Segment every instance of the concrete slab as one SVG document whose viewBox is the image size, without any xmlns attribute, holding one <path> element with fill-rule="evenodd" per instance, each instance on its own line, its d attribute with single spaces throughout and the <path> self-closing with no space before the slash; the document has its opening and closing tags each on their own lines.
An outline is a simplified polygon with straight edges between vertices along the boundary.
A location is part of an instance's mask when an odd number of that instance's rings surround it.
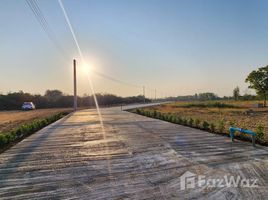
<svg viewBox="0 0 268 200">
<path fill-rule="evenodd" d="M 74 113 L 34 134 L 0 155 L 0 199 L 7 199 L 266 199 L 268 195 L 268 148 L 259 146 L 253 148 L 250 143 L 236 141 L 233 145 L 229 138 L 186 127 L 148 118 L 123 111 L 118 108 L 102 109 L 105 134 L 98 122 L 98 114 L 93 110 L 84 110 Z M 204 185 L 204 181 L 227 178 L 232 176 L 247 179 L 258 179 L 256 188 L 236 187 L 217 187 Z M 194 179 L 186 179 L 194 188 L 183 188 L 181 176 L 186 172 L 192 173 Z M 198 175 L 203 175 L 204 179 L 198 181 Z"/>
</svg>

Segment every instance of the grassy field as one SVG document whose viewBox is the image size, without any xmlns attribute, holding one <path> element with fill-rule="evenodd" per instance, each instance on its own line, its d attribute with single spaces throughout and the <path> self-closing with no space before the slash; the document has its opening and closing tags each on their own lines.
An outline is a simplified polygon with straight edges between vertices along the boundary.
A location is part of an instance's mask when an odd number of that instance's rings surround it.
<svg viewBox="0 0 268 200">
<path fill-rule="evenodd" d="M 141 112 L 148 116 L 148 113 L 155 113 L 160 116 L 155 118 L 161 118 L 160 114 L 174 116 L 174 118 L 179 118 L 182 122 L 182 124 L 203 129 L 207 128 L 202 127 L 204 122 L 207 122 L 209 127 L 207 129 L 211 126 L 211 132 L 225 133 L 229 133 L 228 129 L 231 126 L 235 126 L 240 128 L 249 129 L 254 131 L 263 133 L 263 141 L 268 143 L 268 107 L 264 108 L 254 108 L 254 104 L 259 102 L 239 101 L 228 101 L 216 102 L 210 101 L 212 102 L 180 102 L 172 103 L 156 106 L 144 108 Z"/>
<path fill-rule="evenodd" d="M 4 133 L 9 131 L 23 124 L 31 122 L 34 120 L 42 119 L 61 112 L 70 112 L 73 110 L 64 108 L 62 109 L 41 109 L 30 111 L 1 111 L 0 114 L 0 133 Z"/>
</svg>

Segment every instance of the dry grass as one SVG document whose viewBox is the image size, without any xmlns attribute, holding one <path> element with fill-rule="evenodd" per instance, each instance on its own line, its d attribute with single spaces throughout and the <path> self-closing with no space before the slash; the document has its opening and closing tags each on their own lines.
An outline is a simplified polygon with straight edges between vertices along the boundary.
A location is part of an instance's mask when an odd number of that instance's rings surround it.
<svg viewBox="0 0 268 200">
<path fill-rule="evenodd" d="M 157 106 L 147 108 L 144 110 L 154 110 L 159 111 L 162 113 L 171 113 L 183 117 L 198 119 L 202 121 L 207 121 L 211 123 L 217 124 L 219 121 L 223 120 L 225 125 L 225 132 L 227 133 L 231 123 L 235 123 L 236 126 L 241 128 L 250 129 L 256 131 L 257 126 L 261 125 L 264 129 L 264 137 L 265 141 L 268 141 L 268 108 L 250 108 L 255 102 L 233 102 L 229 101 L 224 103 L 230 104 L 238 106 L 241 106 L 241 108 L 210 108 L 188 107 L 184 107 L 182 106 L 194 102 L 181 102 L 173 103 Z M 247 111 L 252 110 L 251 113 Z"/>
<path fill-rule="evenodd" d="M 42 119 L 61 112 L 65 112 L 65 111 L 69 112 L 72 110 L 70 109 L 63 108 L 61 109 L 40 109 L 32 111 L 4 111 L 0 112 L 0 133 L 2 132 L 6 132 L 21 125 L 25 123 L 30 122 L 36 119 Z"/>
</svg>

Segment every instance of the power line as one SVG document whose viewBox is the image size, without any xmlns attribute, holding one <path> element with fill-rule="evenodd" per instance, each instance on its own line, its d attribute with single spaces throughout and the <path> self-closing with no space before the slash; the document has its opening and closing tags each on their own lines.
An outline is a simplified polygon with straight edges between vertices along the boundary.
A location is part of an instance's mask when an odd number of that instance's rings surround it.
<svg viewBox="0 0 268 200">
<path fill-rule="evenodd" d="M 26 0 L 27 3 L 29 7 L 33 13 L 36 19 L 40 25 L 41 27 L 47 35 L 49 39 L 63 56 L 66 57 L 68 57 L 66 53 L 59 43 L 58 44 L 57 38 L 55 34 L 52 30 L 52 29 L 49 25 L 36 0 Z"/>
<path fill-rule="evenodd" d="M 141 88 L 143 86 L 134 84 L 127 82 L 123 81 L 110 76 L 102 73 L 98 71 L 92 69 L 91 71 L 92 71 L 97 75 L 110 80 L 114 82 L 115 82 L 126 85 L 137 88 Z"/>
<path fill-rule="evenodd" d="M 50 40 L 62 55 L 65 61 L 66 58 L 69 59 L 69 57 L 59 43 L 55 34 L 47 21 L 38 4 L 37 0 L 26 0 L 27 3 L 41 27 L 47 35 Z M 86 64 L 85 60 L 83 55 L 79 44 L 68 16 L 63 4 L 61 0 L 58 0 L 61 8 L 74 40 L 79 54 L 82 61 L 82 62 Z M 141 89 L 145 86 L 139 85 L 120 80 L 109 75 L 103 73 L 96 70 L 90 70 L 96 75 L 114 82 L 133 87 Z M 154 91 L 156 90 L 151 88 L 147 87 L 143 89 Z"/>
<path fill-rule="evenodd" d="M 79 44 L 75 34 L 73 28 L 71 24 L 68 16 L 64 6 L 61 0 L 58 0 L 59 3 L 62 10 L 67 23 L 69 27 L 74 40 L 78 50 L 80 56 L 83 63 L 86 64 L 84 57 L 84 55 L 83 55 Z M 102 77 L 110 80 L 115 82 L 127 85 L 134 87 L 140 87 L 138 88 L 142 87 L 135 84 L 129 83 L 128 83 L 124 81 L 117 79 L 108 75 L 102 73 L 95 70 L 92 70 L 94 73 Z"/>
</svg>

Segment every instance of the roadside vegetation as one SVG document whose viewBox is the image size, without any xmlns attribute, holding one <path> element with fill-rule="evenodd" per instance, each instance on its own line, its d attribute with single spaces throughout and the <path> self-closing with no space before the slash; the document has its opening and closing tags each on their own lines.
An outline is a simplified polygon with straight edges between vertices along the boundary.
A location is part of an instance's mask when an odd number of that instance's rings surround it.
<svg viewBox="0 0 268 200">
<path fill-rule="evenodd" d="M 257 134 L 257 142 L 264 145 L 268 145 L 268 108 L 250 108 L 250 106 L 255 104 L 259 102 L 248 102 L 246 103 L 242 101 L 227 101 L 217 102 L 210 101 L 206 102 L 180 102 L 172 103 L 149 107 L 135 109 L 129 110 L 132 112 L 149 117 L 158 119 L 166 121 L 173 123 L 191 127 L 196 128 L 210 132 L 224 135 L 229 136 L 229 127 L 232 126 L 247 129 L 254 130 Z M 238 133 L 236 133 L 236 137 L 240 139 L 252 141 L 249 135 Z"/>
<path fill-rule="evenodd" d="M 28 120 L 27 122 L 21 123 L 17 126 L 2 132 L 0 132 L 0 152 L 4 152 L 3 151 L 17 143 L 26 137 L 32 134 L 50 124 L 60 119 L 70 113 L 70 110 L 66 110 L 64 111 L 58 112 L 48 116 L 44 117 L 38 116 L 40 117 L 33 120 Z M 25 112 L 25 116 L 28 113 L 35 112 L 33 111 L 27 111 L 29 112 Z"/>
</svg>

